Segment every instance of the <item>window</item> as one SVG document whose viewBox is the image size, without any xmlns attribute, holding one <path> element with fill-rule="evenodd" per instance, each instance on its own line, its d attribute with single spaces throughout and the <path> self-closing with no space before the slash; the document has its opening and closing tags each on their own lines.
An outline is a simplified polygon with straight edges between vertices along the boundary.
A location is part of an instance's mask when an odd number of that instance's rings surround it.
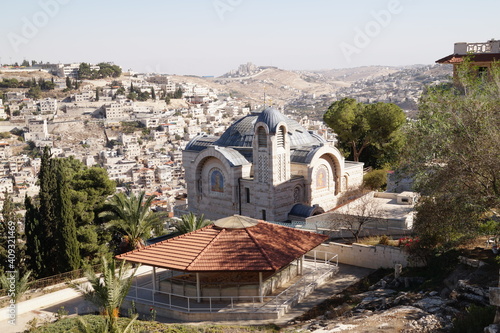
<svg viewBox="0 0 500 333">
<path fill-rule="evenodd" d="M 259 127 L 257 132 L 258 140 L 258 147 L 261 148 L 266 148 L 267 146 L 267 136 L 264 127 Z"/>
<path fill-rule="evenodd" d="M 278 131 L 277 136 L 277 147 L 280 147 L 284 148 L 285 132 L 285 128 L 282 126 L 281 126 Z"/>
<path fill-rule="evenodd" d="M 262 210 L 262 220 L 266 221 L 266 210 Z"/>
<path fill-rule="evenodd" d="M 246 202 L 246 203 L 250 203 L 250 190 L 249 188 L 245 188 Z"/>
</svg>

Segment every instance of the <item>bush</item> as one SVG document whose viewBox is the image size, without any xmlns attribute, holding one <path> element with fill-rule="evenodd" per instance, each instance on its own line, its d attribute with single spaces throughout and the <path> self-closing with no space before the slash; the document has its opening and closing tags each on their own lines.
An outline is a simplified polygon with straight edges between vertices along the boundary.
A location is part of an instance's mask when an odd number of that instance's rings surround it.
<svg viewBox="0 0 500 333">
<path fill-rule="evenodd" d="M 387 185 L 387 170 L 375 170 L 371 171 L 364 175 L 363 180 L 363 187 L 372 190 L 385 190 L 385 189 Z"/>
<path fill-rule="evenodd" d="M 483 307 L 475 305 L 472 305 L 466 309 L 466 313 L 461 315 L 457 316 L 453 322 L 453 327 L 451 332 L 456 333 L 470 333 L 483 332 L 484 328 L 485 327 L 493 323 L 494 318 L 496 310 L 494 306 Z"/>
<path fill-rule="evenodd" d="M 379 240 L 379 243 L 377 244 L 384 245 L 389 245 L 389 240 L 390 240 L 388 236 L 384 235 L 382 235 Z"/>
</svg>

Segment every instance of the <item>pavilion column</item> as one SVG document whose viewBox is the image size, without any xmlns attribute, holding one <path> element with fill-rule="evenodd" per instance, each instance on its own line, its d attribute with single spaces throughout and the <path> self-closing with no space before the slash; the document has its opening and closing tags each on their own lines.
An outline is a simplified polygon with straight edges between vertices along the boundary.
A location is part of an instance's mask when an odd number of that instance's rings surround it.
<svg viewBox="0 0 500 333">
<path fill-rule="evenodd" d="M 263 302 L 263 285 L 262 272 L 259 272 L 259 292 L 260 302 Z"/>
<path fill-rule="evenodd" d="M 303 267 L 304 265 L 304 261 L 305 255 L 302 255 L 300 259 L 300 274 L 303 275 L 304 273 Z"/>
<path fill-rule="evenodd" d="M 153 294 L 157 289 L 156 280 L 157 280 L 156 269 L 155 265 L 154 267 L 153 265 L 152 283 Z"/>
<path fill-rule="evenodd" d="M 200 283 L 199 274 L 200 273 L 196 272 L 196 287 L 197 297 L 197 301 L 198 303 L 201 302 L 201 290 Z"/>
</svg>

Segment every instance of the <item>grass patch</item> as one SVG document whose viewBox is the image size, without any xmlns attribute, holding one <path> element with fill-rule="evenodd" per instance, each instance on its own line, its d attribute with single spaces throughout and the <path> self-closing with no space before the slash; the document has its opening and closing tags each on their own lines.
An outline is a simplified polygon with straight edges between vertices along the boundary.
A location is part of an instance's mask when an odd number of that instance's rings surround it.
<svg viewBox="0 0 500 333">
<path fill-rule="evenodd" d="M 212 333 L 223 333 L 232 332 L 236 333 L 243 332 L 255 332 L 272 333 L 277 332 L 281 329 L 276 325 L 256 326 L 215 325 L 200 325 L 166 324 L 153 321 L 144 321 L 136 320 L 132 326 L 132 332 L 145 332 L 154 333 L 158 332 L 175 333 L 195 333 L 199 332 Z M 82 332 L 79 330 L 78 317 L 63 318 L 53 323 L 46 324 L 42 326 L 28 330 L 25 332 L 42 333 L 73 333 Z M 104 317 L 95 315 L 80 316 L 87 322 L 90 328 L 97 333 L 96 329 L 104 322 Z M 118 319 L 118 324 L 122 329 L 127 326 L 131 319 L 123 317 Z"/>
<path fill-rule="evenodd" d="M 399 240 L 395 240 L 390 237 L 383 235 L 381 236 L 373 236 L 362 238 L 359 240 L 359 244 L 368 245 L 372 246 L 382 244 L 380 245 L 385 245 L 397 247 L 399 246 Z"/>
</svg>

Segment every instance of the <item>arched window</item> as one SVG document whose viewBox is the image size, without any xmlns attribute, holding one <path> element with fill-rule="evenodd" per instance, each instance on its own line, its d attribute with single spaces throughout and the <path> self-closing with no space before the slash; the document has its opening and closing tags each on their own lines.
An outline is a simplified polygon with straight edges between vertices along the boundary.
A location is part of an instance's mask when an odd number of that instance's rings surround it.
<svg viewBox="0 0 500 333">
<path fill-rule="evenodd" d="M 296 186 L 294 189 L 293 195 L 294 199 L 294 203 L 301 203 L 302 201 L 302 188 L 300 186 Z"/>
<path fill-rule="evenodd" d="M 267 146 L 267 135 L 264 127 L 260 126 L 257 131 L 258 141 L 258 147 L 261 148 L 266 148 Z"/>
<path fill-rule="evenodd" d="M 285 128 L 284 126 L 280 126 L 277 135 L 277 147 L 281 147 L 284 148 L 285 144 Z"/>
</svg>

